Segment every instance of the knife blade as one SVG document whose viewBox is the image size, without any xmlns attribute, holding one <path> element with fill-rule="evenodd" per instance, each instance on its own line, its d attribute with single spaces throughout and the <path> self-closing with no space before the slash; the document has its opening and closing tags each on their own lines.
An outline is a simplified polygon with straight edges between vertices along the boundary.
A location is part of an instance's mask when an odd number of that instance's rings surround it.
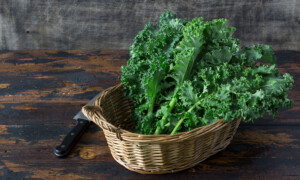
<svg viewBox="0 0 300 180">
<path fill-rule="evenodd" d="M 65 157 L 67 156 L 78 141 L 85 131 L 89 126 L 91 122 L 82 112 L 81 110 L 72 118 L 76 120 L 76 124 L 69 132 L 64 138 L 61 144 L 60 145 L 55 147 L 54 154 L 58 157 Z M 93 104 L 96 99 L 102 94 L 102 91 L 99 93 L 88 102 L 87 105 L 89 105 Z"/>
</svg>

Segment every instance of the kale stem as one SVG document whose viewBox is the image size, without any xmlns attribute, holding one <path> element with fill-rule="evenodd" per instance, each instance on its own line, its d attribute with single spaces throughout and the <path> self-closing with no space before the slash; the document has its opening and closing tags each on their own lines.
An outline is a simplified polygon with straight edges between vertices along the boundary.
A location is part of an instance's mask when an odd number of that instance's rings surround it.
<svg viewBox="0 0 300 180">
<path fill-rule="evenodd" d="M 151 118 L 152 119 L 153 114 L 153 110 L 156 98 L 156 95 L 154 95 L 151 100 L 151 103 L 149 104 L 147 116 Z"/>
<path fill-rule="evenodd" d="M 178 129 L 181 125 L 187 116 L 193 111 L 196 106 L 200 104 L 200 101 L 199 101 L 193 105 L 185 114 L 184 117 L 183 117 L 180 119 L 171 133 L 171 135 L 175 134 L 176 133 Z"/>
<path fill-rule="evenodd" d="M 173 109 L 177 101 L 178 101 L 177 94 L 178 91 L 176 89 L 175 92 L 169 104 L 169 106 L 167 110 L 167 113 L 170 113 Z M 161 121 L 162 121 L 162 124 L 165 125 L 167 121 L 168 116 L 166 115 L 164 115 Z M 158 126 L 156 129 L 155 133 L 153 134 L 157 135 L 161 133 L 162 131 L 162 129 Z"/>
</svg>

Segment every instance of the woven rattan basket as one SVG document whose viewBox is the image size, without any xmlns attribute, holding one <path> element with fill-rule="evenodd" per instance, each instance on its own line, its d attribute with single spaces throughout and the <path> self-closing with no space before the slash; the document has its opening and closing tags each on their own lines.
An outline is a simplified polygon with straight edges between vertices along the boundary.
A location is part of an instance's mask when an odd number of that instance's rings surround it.
<svg viewBox="0 0 300 180">
<path fill-rule="evenodd" d="M 209 125 L 197 128 L 193 130 L 173 135 L 145 135 L 129 132 L 135 128 L 135 123 L 130 120 L 131 110 L 131 102 L 125 98 L 122 93 L 122 83 L 104 91 L 100 97 L 95 101 L 93 105 L 83 107 L 83 113 L 92 121 L 98 125 L 103 129 L 104 133 L 112 155 L 115 160 L 129 170 L 144 174 L 157 174 L 177 172 L 194 166 L 209 157 L 226 148 L 232 139 L 241 120 L 241 117 L 231 122 L 223 122 L 220 120 Z"/>
</svg>

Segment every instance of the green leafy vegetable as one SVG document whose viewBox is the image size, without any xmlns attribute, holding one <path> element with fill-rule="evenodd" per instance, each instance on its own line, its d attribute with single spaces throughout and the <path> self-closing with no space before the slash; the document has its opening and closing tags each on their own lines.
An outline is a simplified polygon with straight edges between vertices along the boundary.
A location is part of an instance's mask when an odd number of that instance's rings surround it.
<svg viewBox="0 0 300 180">
<path fill-rule="evenodd" d="M 130 58 L 126 66 L 122 66 L 122 75 L 121 79 L 124 89 L 124 95 L 132 100 L 134 108 L 132 119 L 137 122 L 136 132 L 144 134 L 174 134 L 180 132 L 188 131 L 201 126 L 207 125 L 223 118 L 224 121 L 231 121 L 242 116 L 245 122 L 251 122 L 267 113 L 274 117 L 280 108 L 290 107 L 293 103 L 287 97 L 287 91 L 292 88 L 293 79 L 288 73 L 281 75 L 276 66 L 276 58 L 271 47 L 267 45 L 255 45 L 251 47 L 239 47 L 239 40 L 232 37 L 235 28 L 226 25 L 227 19 L 217 19 L 205 22 L 202 18 L 195 18 L 191 21 L 177 18 L 172 12 L 166 11 L 160 18 L 158 25 L 150 23 L 145 25 L 144 29 L 138 33 L 130 50 Z"/>
</svg>

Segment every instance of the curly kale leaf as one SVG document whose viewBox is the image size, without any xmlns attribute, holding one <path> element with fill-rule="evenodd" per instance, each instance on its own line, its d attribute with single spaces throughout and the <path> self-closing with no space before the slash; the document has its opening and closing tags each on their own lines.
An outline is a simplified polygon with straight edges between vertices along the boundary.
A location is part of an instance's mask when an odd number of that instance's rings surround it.
<svg viewBox="0 0 300 180">
<path fill-rule="evenodd" d="M 196 18 L 189 22 L 183 29 L 183 38 L 179 45 L 176 49 L 175 60 L 175 65 L 171 67 L 171 72 L 170 77 L 176 81 L 176 87 L 172 96 L 172 98 L 167 108 L 167 113 L 162 117 L 160 121 L 157 122 L 157 126 L 155 134 L 160 134 L 163 130 L 168 118 L 168 114 L 171 113 L 174 107 L 178 100 L 177 94 L 183 83 L 191 77 L 195 62 L 202 49 L 203 44 L 205 43 L 203 33 L 204 27 L 203 18 Z"/>
<path fill-rule="evenodd" d="M 232 121 L 242 116 L 245 122 L 252 122 L 267 113 L 274 117 L 280 108 L 291 107 L 292 101 L 287 98 L 287 93 L 292 87 L 294 80 L 288 73 L 282 75 L 276 67 L 276 58 L 272 48 L 267 45 L 255 45 L 251 47 L 239 47 L 239 40 L 233 37 L 235 28 L 227 25 L 227 19 L 217 19 L 205 22 L 202 18 L 195 18 L 189 22 L 184 19 L 178 19 L 170 10 L 161 15 L 158 25 L 147 23 L 144 29 L 138 33 L 130 50 L 130 58 L 126 66 L 122 67 L 122 81 L 125 95 L 133 101 L 134 112 L 131 118 L 137 122 L 136 132 L 144 134 L 173 134 L 191 130 L 198 127 L 210 124 L 220 119 L 227 121 Z"/>
<path fill-rule="evenodd" d="M 153 115 L 152 111 L 160 96 L 159 92 L 163 90 L 161 83 L 164 83 L 164 79 L 174 58 L 174 53 L 176 45 L 182 38 L 182 30 L 187 20 L 178 19 L 174 13 L 167 11 L 161 15 L 160 20 L 158 25 L 152 24 L 146 24 L 144 29 L 138 33 L 134 40 L 133 44 L 130 48 L 130 58 L 128 61 L 127 66 L 122 66 L 122 75 L 121 79 L 125 95 L 132 100 L 135 109 L 133 117 L 138 123 L 138 127 L 151 127 L 155 124 L 153 121 Z M 144 130 L 148 128 L 138 128 L 140 133 L 149 133 L 152 131 Z M 138 107 L 143 105 L 143 108 Z"/>
</svg>

